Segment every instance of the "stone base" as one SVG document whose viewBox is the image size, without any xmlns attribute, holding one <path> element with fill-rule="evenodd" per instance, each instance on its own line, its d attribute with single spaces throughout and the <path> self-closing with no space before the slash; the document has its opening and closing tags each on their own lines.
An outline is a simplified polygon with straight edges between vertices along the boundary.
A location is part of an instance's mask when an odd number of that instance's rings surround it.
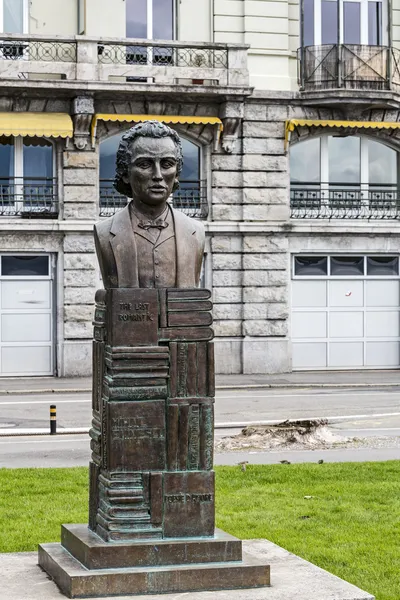
<svg viewBox="0 0 400 600">
<path fill-rule="evenodd" d="M 106 543 L 84 525 L 65 525 L 62 529 L 62 544 L 44 544 L 39 546 L 39 564 L 52 578 L 64 594 L 70 598 L 103 597 L 122 595 L 130 595 L 206 591 L 229 589 L 243 589 L 263 587 L 270 585 L 270 568 L 263 561 L 249 555 L 242 555 L 242 542 L 226 533 L 217 530 L 213 538 L 195 538 L 159 540 L 140 540 L 128 543 Z"/>
</svg>

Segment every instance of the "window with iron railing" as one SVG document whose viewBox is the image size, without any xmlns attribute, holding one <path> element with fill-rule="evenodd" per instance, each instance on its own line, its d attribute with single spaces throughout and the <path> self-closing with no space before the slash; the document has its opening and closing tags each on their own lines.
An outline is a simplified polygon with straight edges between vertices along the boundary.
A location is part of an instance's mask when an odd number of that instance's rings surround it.
<svg viewBox="0 0 400 600">
<path fill-rule="evenodd" d="M 0 216 L 19 216 L 29 218 L 56 218 L 58 214 L 58 202 L 56 181 L 54 177 L 54 159 L 53 146 L 51 142 L 43 138 L 1 137 L 0 142 Z"/>
<path fill-rule="evenodd" d="M 331 135 L 318 138 L 313 138 L 293 145 L 290 150 L 291 202 L 291 218 L 346 218 L 395 219 L 400 218 L 397 166 L 397 152 L 384 144 L 371 139 L 357 136 L 336 137 Z"/>
<path fill-rule="evenodd" d="M 184 162 L 182 172 L 180 176 L 180 188 L 174 192 L 171 198 L 171 204 L 177 209 L 192 217 L 201 218 L 206 218 L 208 214 L 207 183 L 202 177 L 201 148 L 189 140 L 181 137 Z M 114 187 L 115 167 L 115 159 L 120 141 L 123 133 L 104 140 L 100 146 L 100 216 L 111 216 L 126 205 L 129 199 L 117 192 Z"/>
</svg>

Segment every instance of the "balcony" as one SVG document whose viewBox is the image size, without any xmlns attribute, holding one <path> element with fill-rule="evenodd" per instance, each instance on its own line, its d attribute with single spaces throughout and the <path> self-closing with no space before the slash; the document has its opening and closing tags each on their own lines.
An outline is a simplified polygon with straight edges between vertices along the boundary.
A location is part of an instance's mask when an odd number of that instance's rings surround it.
<svg viewBox="0 0 400 600">
<path fill-rule="evenodd" d="M 309 46 L 298 49 L 298 82 L 302 91 L 317 91 L 335 89 L 355 90 L 400 91 L 400 53 L 399 49 L 383 46 L 378 46 L 343 44 L 328 44 L 330 45 Z"/>
<path fill-rule="evenodd" d="M 378 185 L 366 185 L 353 186 L 342 184 L 333 185 L 331 184 L 297 183 L 291 185 L 290 196 L 291 219 L 355 219 L 378 220 L 395 220 L 400 218 L 400 206 L 398 189 L 396 184 Z"/>
<path fill-rule="evenodd" d="M 55 179 L 33 178 L 0 178 L 0 216 L 10 217 L 19 216 L 25 218 L 48 218 L 52 219 L 58 217 L 58 207 L 57 184 Z"/>
<path fill-rule="evenodd" d="M 35 36 L 18 34 L 2 34 L 0 45 L 0 79 L 46 80 L 51 79 L 90 83 L 109 82 L 128 84 L 191 85 L 211 85 L 217 87 L 247 87 L 249 83 L 249 76 L 247 68 L 247 46 L 238 44 L 206 43 L 189 43 L 170 41 L 154 41 L 130 39 L 95 39 L 84 36 L 54 37 Z"/>
<path fill-rule="evenodd" d="M 200 219 L 206 219 L 208 215 L 207 190 L 205 181 L 195 180 L 180 181 L 180 189 L 174 192 L 172 200 L 173 207 L 183 212 L 188 216 Z M 128 198 L 118 193 L 113 186 L 113 180 L 105 179 L 100 179 L 100 217 L 108 217 L 113 215 L 127 204 Z"/>
</svg>

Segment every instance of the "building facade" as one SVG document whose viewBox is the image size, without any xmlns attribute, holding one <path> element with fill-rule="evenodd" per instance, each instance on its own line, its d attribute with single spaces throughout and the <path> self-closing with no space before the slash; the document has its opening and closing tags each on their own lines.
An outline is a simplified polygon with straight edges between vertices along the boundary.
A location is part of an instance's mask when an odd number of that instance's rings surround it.
<svg viewBox="0 0 400 600">
<path fill-rule="evenodd" d="M 90 374 L 93 302 L 96 289 L 101 286 L 93 242 L 93 223 L 121 208 L 127 201 L 112 189 L 113 159 L 121 135 L 134 123 L 153 117 L 173 126 L 183 138 L 185 163 L 180 190 L 173 197 L 174 205 L 204 222 L 207 239 L 202 283 L 213 290 L 217 371 L 221 373 L 277 373 L 300 369 L 398 368 L 400 363 L 399 222 L 398 180 L 400 139 L 400 1 L 342 0 L 117 0 L 0 0 L 0 237 L 0 376 L 48 375 L 75 376 Z"/>
</svg>

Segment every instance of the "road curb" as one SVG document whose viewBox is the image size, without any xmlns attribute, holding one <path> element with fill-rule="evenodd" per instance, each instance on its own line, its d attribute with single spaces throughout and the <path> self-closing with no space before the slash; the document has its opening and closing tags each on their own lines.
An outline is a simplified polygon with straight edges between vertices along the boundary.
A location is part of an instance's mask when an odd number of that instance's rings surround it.
<svg viewBox="0 0 400 600">
<path fill-rule="evenodd" d="M 339 383 L 282 383 L 260 384 L 243 384 L 217 385 L 215 390 L 258 389 L 322 389 L 326 388 L 331 389 L 351 389 L 392 388 L 396 388 L 400 387 L 400 381 L 393 383 Z M 45 388 L 43 389 L 0 390 L 0 396 L 19 395 L 23 396 L 28 395 L 41 395 L 89 393 L 93 392 L 91 388 L 61 388 L 59 389 Z"/>
</svg>

